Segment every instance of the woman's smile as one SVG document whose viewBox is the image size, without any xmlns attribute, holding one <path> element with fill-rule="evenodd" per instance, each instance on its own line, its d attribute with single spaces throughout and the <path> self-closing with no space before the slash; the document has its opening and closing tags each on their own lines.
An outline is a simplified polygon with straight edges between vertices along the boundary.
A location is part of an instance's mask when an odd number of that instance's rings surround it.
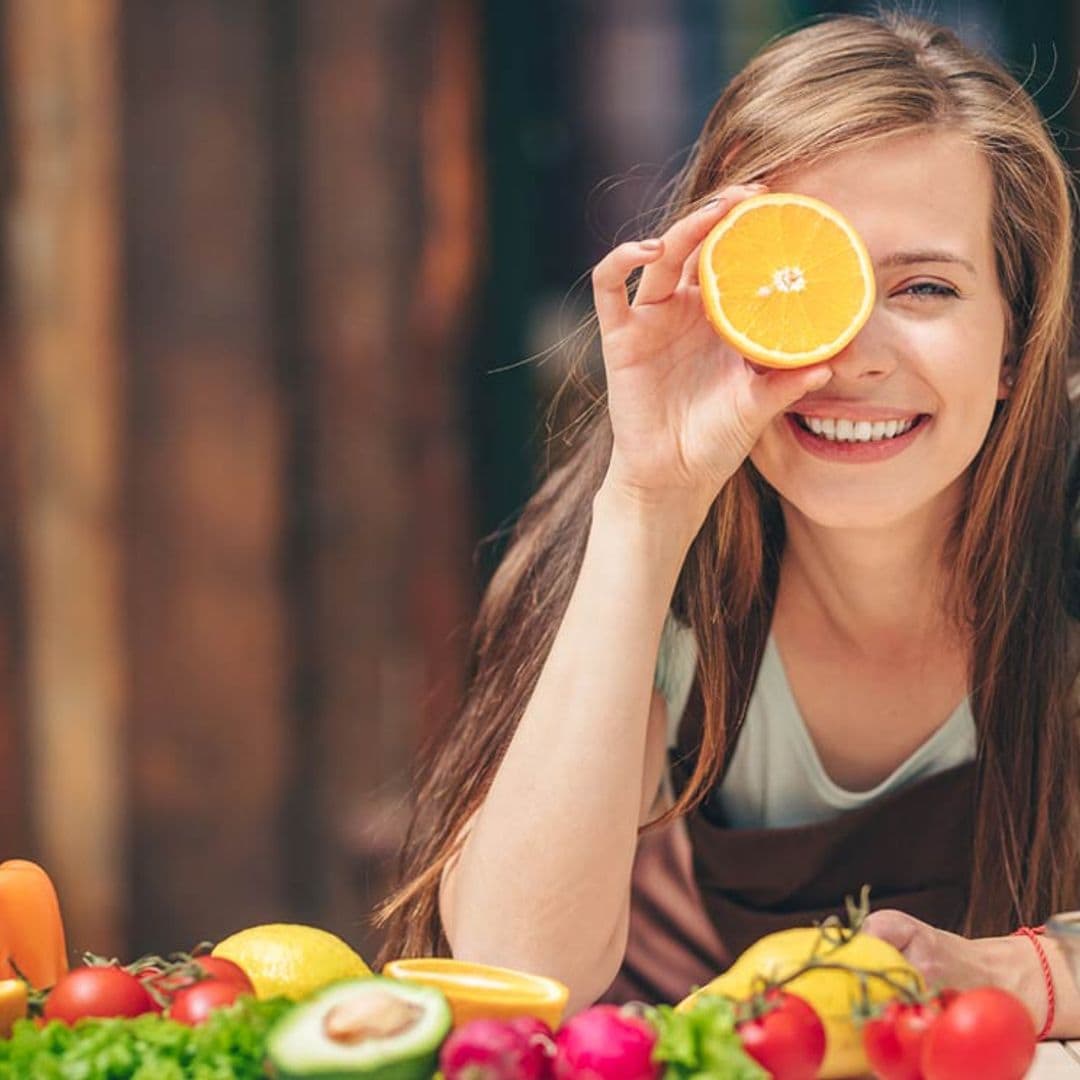
<svg viewBox="0 0 1080 1080">
<path fill-rule="evenodd" d="M 786 426 L 800 447 L 820 458 L 850 464 L 879 462 L 901 454 L 913 444 L 927 428 L 932 418 L 928 414 L 920 414 L 903 420 L 875 421 L 826 418 L 808 418 L 796 412 L 785 414 Z"/>
</svg>

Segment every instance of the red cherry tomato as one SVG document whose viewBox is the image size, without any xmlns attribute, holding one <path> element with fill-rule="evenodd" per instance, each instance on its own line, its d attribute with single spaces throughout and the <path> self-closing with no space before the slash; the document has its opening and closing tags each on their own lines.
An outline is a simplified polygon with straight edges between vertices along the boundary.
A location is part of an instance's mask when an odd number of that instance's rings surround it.
<svg viewBox="0 0 1080 1080">
<path fill-rule="evenodd" d="M 977 1077 L 981 1080 L 1020 1080 L 1026 1073 L 1034 1057 L 1037 1039 L 1033 1019 L 1025 1007 L 1014 995 L 994 986 L 959 993 L 947 1006 L 932 1026 L 923 1043 L 922 1070 L 925 1080 L 957 1080 L 962 1077 Z"/>
<path fill-rule="evenodd" d="M 942 1005 L 936 1001 L 925 1004 L 911 1004 L 893 1000 L 885 1008 L 880 1016 L 866 1022 L 862 1030 L 863 1045 L 870 1065 L 879 1080 L 920 1080 L 922 1048 L 926 1034 L 942 1011 Z"/>
<path fill-rule="evenodd" d="M 255 989 L 250 979 L 243 969 L 236 963 L 223 957 L 217 957 L 210 955 L 203 955 L 194 958 L 194 962 L 211 978 L 237 985 L 243 993 L 254 995 Z"/>
<path fill-rule="evenodd" d="M 84 1017 L 129 1017 L 160 1010 L 139 979 L 116 966 L 90 966 L 73 969 L 61 977 L 49 993 L 42 1012 L 46 1020 L 58 1020 L 70 1024 Z"/>
<path fill-rule="evenodd" d="M 176 992 L 171 1001 L 168 1014 L 171 1019 L 193 1026 L 197 1026 L 206 1020 L 214 1009 L 231 1004 L 245 992 L 234 983 L 213 978 L 200 981 Z"/>
<path fill-rule="evenodd" d="M 768 1010 L 760 1016 L 743 1021 L 737 1027 L 744 1049 L 777 1080 L 815 1080 L 825 1055 L 826 1035 L 822 1022 L 812 1007 L 797 995 L 781 990 L 773 990 L 766 994 Z"/>
<path fill-rule="evenodd" d="M 161 976 L 161 969 L 155 966 L 148 966 L 132 972 L 129 967 L 124 969 L 137 977 L 144 986 L 150 993 L 154 1006 L 153 1012 L 162 1012 L 162 1007 L 154 993 L 160 993 L 158 982 Z"/>
<path fill-rule="evenodd" d="M 202 955 L 193 958 L 192 962 L 177 970 L 165 972 L 158 968 L 144 968 L 138 976 L 154 990 L 170 999 L 178 992 L 204 980 L 200 975 L 236 985 L 244 994 L 255 995 L 254 987 L 246 973 L 234 962 L 225 958 Z M 193 965 L 200 971 L 192 970 Z"/>
</svg>

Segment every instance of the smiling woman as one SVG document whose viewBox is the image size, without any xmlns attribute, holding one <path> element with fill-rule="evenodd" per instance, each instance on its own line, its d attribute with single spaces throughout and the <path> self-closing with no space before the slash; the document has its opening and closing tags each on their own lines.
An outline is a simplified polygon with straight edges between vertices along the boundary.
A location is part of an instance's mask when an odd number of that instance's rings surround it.
<svg viewBox="0 0 1080 1080">
<path fill-rule="evenodd" d="M 592 272 L 605 382 L 579 427 L 579 441 L 529 504 L 479 615 L 473 681 L 461 714 L 432 759 L 411 831 L 401 890 L 385 905 L 390 955 L 452 950 L 457 957 L 551 974 L 571 986 L 570 1010 L 600 995 L 670 1000 L 703 983 L 755 937 L 827 916 L 868 882 L 880 908 L 870 924 L 933 978 L 960 987 L 995 982 L 1019 993 L 1043 1030 L 1051 1029 L 1039 956 L 1008 930 L 1080 903 L 1080 734 L 1073 688 L 1079 660 L 1066 604 L 1067 353 L 1071 320 L 1072 220 L 1067 172 L 1030 98 L 1008 73 L 947 30 L 907 16 L 826 18 L 773 42 L 735 77 L 714 106 L 654 236 L 618 245 Z M 821 200 L 853 225 L 874 267 L 874 300 L 860 329 L 823 364 L 762 372 L 709 325 L 693 269 L 710 230 L 766 189 Z M 1053 1033 L 1080 1035 L 1080 1001 L 1051 945 L 1046 948 L 1059 991 Z"/>
</svg>

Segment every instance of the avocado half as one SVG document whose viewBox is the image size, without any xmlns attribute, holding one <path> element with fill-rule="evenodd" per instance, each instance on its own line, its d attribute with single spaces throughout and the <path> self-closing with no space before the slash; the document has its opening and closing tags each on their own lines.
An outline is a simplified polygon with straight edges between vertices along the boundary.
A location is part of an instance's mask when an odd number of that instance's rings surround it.
<svg viewBox="0 0 1080 1080">
<path fill-rule="evenodd" d="M 451 1029 L 451 1009 L 444 995 L 434 988 L 377 976 L 335 982 L 296 1006 L 281 1018 L 268 1034 L 267 1053 L 275 1074 L 284 1080 L 355 1080 L 428 1080 L 436 1070 L 439 1047 Z"/>
</svg>

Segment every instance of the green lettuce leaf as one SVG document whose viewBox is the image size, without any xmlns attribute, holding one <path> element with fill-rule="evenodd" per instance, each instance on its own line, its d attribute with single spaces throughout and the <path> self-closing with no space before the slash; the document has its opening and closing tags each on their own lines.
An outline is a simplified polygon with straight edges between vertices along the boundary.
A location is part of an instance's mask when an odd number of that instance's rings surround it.
<svg viewBox="0 0 1080 1080">
<path fill-rule="evenodd" d="M 735 1016 L 732 1004 L 727 998 L 717 995 L 700 995 L 689 1010 L 679 1013 L 670 1006 L 662 1005 L 650 1010 L 649 1019 L 659 1034 L 653 1058 L 665 1065 L 664 1080 L 768 1080 L 769 1075 L 744 1050 L 735 1027 Z"/>
<path fill-rule="evenodd" d="M 87 1019 L 70 1026 L 54 1021 L 39 1029 L 29 1019 L 16 1022 L 11 1038 L 0 1041 L 0 1080 L 153 1080 L 263 1080 L 266 1036 L 272 1024 L 293 1005 L 283 998 L 260 1001 L 245 997 L 231 1006 L 214 1011 L 204 1024 L 195 1028 L 152 1014 L 130 1019 Z"/>
</svg>

